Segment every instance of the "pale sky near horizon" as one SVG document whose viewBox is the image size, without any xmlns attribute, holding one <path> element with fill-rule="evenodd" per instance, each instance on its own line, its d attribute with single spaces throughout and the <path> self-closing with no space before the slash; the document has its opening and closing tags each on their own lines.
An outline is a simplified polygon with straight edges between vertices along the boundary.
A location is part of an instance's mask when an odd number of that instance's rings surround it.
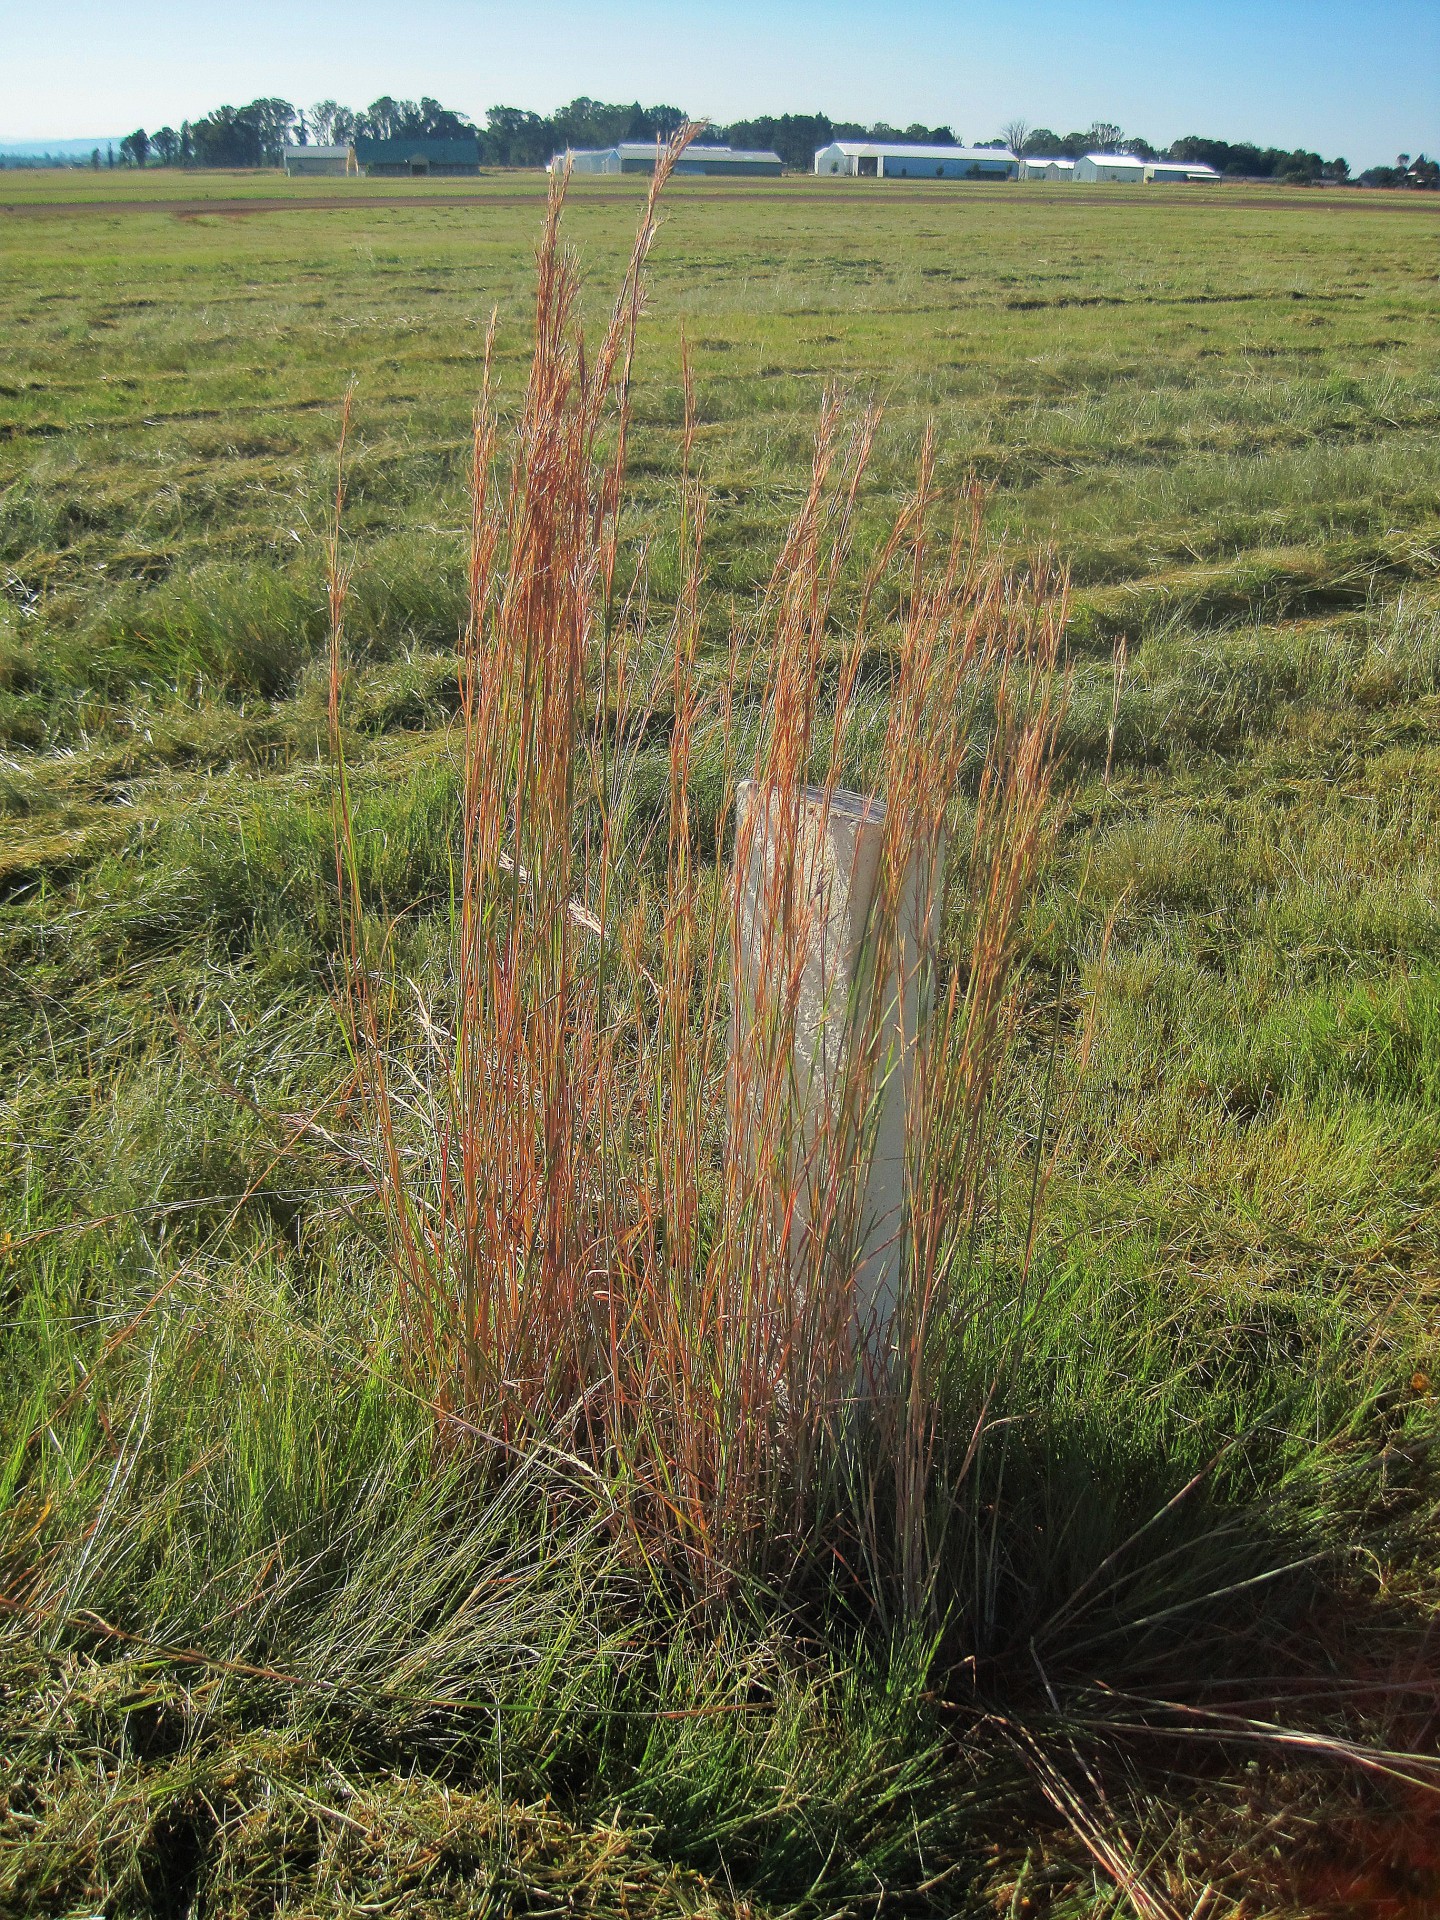
<svg viewBox="0 0 1440 1920">
<path fill-rule="evenodd" d="M 214 106 L 276 93 L 301 105 L 328 95 L 358 108 L 378 95 L 431 96 L 478 119 L 495 103 L 547 111 L 577 95 L 670 104 L 723 121 L 751 114 L 824 110 L 835 120 L 948 123 L 963 140 L 987 138 L 1016 116 L 1063 133 L 1103 118 L 1159 145 L 1188 132 L 1343 154 L 1356 169 L 1440 146 L 1440 0 L 1011 0 L 767 0 L 520 0 L 237 0 L 223 8 L 196 0 L 64 0 L 50 7 L 0 0 L 0 142 L 106 136 L 195 118 Z"/>
</svg>

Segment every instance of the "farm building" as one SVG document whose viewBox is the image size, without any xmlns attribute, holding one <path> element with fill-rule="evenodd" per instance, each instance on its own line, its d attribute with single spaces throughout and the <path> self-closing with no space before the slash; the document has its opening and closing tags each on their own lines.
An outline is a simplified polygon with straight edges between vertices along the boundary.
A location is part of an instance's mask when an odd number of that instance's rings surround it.
<svg viewBox="0 0 1440 1920">
<path fill-rule="evenodd" d="M 1022 159 L 1020 163 L 1020 179 L 1025 180 L 1073 181 L 1077 162 L 1072 159 L 1031 157 Z"/>
<path fill-rule="evenodd" d="M 282 150 L 283 167 L 287 176 L 343 176 L 351 172 L 359 172 L 354 151 L 349 145 L 287 145 Z"/>
<path fill-rule="evenodd" d="M 1152 184 L 1176 184 L 1213 182 L 1219 180 L 1220 176 L 1214 168 L 1204 164 L 1195 163 L 1158 161 L 1147 164 L 1145 168 L 1145 181 Z"/>
<path fill-rule="evenodd" d="M 1006 149 L 900 144 L 839 140 L 815 152 L 815 174 L 857 177 L 967 180 L 1008 180 L 1018 177 L 1019 161 Z"/>
<path fill-rule="evenodd" d="M 425 137 L 386 139 L 356 137 L 354 150 L 359 166 L 367 175 L 387 177 L 450 177 L 478 174 L 480 165 L 479 137 L 447 139 Z"/>
<path fill-rule="evenodd" d="M 784 169 L 780 156 L 772 151 L 736 149 L 725 146 L 693 145 L 681 157 L 675 170 L 678 175 L 721 177 L 778 176 Z M 656 142 L 623 142 L 605 149 L 575 150 L 555 155 L 550 164 L 552 171 L 569 159 L 573 172 L 607 174 L 641 172 L 653 173 L 657 156 Z"/>
<path fill-rule="evenodd" d="M 1134 155 L 1109 153 L 1093 153 L 1083 156 L 1076 164 L 1074 178 L 1076 182 L 1103 182 L 1143 184 L 1146 178 L 1146 163 Z"/>
</svg>

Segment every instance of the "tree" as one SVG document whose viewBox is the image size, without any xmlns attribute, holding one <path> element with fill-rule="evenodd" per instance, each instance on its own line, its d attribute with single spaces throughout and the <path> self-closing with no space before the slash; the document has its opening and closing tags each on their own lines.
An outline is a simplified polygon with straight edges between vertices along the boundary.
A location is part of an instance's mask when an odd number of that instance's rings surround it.
<svg viewBox="0 0 1440 1920">
<path fill-rule="evenodd" d="M 1017 118 L 1003 125 L 999 132 L 1007 148 L 1019 157 L 1025 152 L 1032 130 L 1027 122 Z"/>
<path fill-rule="evenodd" d="M 1272 147 L 1264 148 L 1249 142 L 1234 143 L 1192 135 L 1173 141 L 1167 157 L 1182 161 L 1204 163 L 1233 178 L 1277 179 L 1290 184 L 1343 183 L 1349 179 L 1349 165 L 1342 158 L 1326 163 L 1318 153 L 1299 149 L 1289 152 Z"/>
<path fill-rule="evenodd" d="M 503 166 L 544 165 L 557 149 L 552 122 L 528 110 L 496 106 L 486 113 L 486 130 L 482 143 L 484 156 L 488 163 Z"/>
<path fill-rule="evenodd" d="M 1264 157 L 1270 163 L 1270 170 L 1273 177 L 1286 184 L 1301 185 L 1314 184 L 1322 175 L 1323 163 L 1318 153 L 1297 149 L 1289 154 L 1268 152 Z"/>
<path fill-rule="evenodd" d="M 634 107 L 611 105 L 581 95 L 557 110 L 551 118 L 556 149 L 605 147 L 627 137 L 636 115 Z"/>
<path fill-rule="evenodd" d="M 625 140 L 668 140 L 687 117 L 681 109 L 667 105 L 642 107 L 638 102 L 631 105 L 624 135 Z M 713 139 L 716 130 L 711 130 L 703 138 Z"/>
<path fill-rule="evenodd" d="M 180 160 L 182 165 L 188 166 L 194 163 L 195 156 L 192 124 L 187 120 L 183 120 L 180 132 Z"/>
<path fill-rule="evenodd" d="M 101 162 L 100 150 L 98 146 L 92 150 L 90 164 L 92 169 L 97 170 L 100 168 Z"/>
<path fill-rule="evenodd" d="M 254 127 L 258 140 L 260 155 L 259 164 L 279 164 L 284 146 L 288 140 L 296 118 L 296 110 L 290 102 L 276 97 L 258 98 L 241 110 L 238 118 Z"/>
<path fill-rule="evenodd" d="M 553 153 L 565 150 L 606 147 L 625 140 L 649 142 L 668 138 L 688 117 L 682 108 L 667 104 L 645 106 L 640 103 L 606 103 L 581 95 L 546 119 L 535 116 L 537 125 L 546 129 L 539 142 Z"/>
<path fill-rule="evenodd" d="M 380 96 L 364 112 L 356 117 L 356 132 L 372 138 L 386 140 L 396 136 L 399 114 L 398 104 L 391 96 Z"/>
<path fill-rule="evenodd" d="M 409 139 L 463 139 L 476 137 L 476 127 L 466 114 L 442 106 L 438 100 L 427 96 L 416 102 L 382 95 L 360 114 L 353 114 L 331 102 L 323 103 L 330 111 L 330 141 L 343 145 L 358 136 L 380 140 Z"/>
<path fill-rule="evenodd" d="M 1059 156 L 1063 144 L 1061 136 L 1047 128 L 1037 128 L 1030 131 L 1024 143 L 1024 154 L 1028 156 L 1051 158 Z"/>
<path fill-rule="evenodd" d="M 310 122 L 317 144 L 324 145 L 336 144 L 334 130 L 337 115 L 347 111 L 331 98 L 315 103 L 309 110 Z"/>
<path fill-rule="evenodd" d="M 157 155 L 162 166 L 173 166 L 181 153 L 181 137 L 172 127 L 166 126 L 158 130 L 151 140 L 151 148 Z"/>
<path fill-rule="evenodd" d="M 828 117 L 822 114 L 788 114 L 780 116 L 763 116 L 734 123 L 721 131 L 731 145 L 742 148 L 775 151 L 789 169 L 808 172 L 812 169 L 815 153 L 837 137 L 837 130 Z"/>
<path fill-rule="evenodd" d="M 1089 150 L 1096 152 L 1114 152 L 1122 150 L 1124 146 L 1124 133 L 1118 124 L 1097 121 L 1091 125 L 1085 137 L 1089 144 Z"/>
<path fill-rule="evenodd" d="M 477 130 L 469 117 L 460 112 L 442 107 L 438 101 L 427 96 L 422 97 L 414 125 L 407 122 L 402 131 L 407 135 L 419 134 L 427 137 L 441 139 L 463 139 L 473 136 Z"/>
<path fill-rule="evenodd" d="M 189 128 L 182 126 L 182 158 L 188 129 L 194 161 L 202 166 L 247 167 L 277 164 L 297 118 L 293 104 L 277 97 L 262 97 L 239 109 L 226 105 L 217 108 Z"/>
<path fill-rule="evenodd" d="M 259 132 L 253 121 L 232 106 L 223 105 L 194 123 L 192 134 L 194 157 L 197 164 L 203 167 L 258 167 L 262 162 L 262 146 Z"/>
</svg>

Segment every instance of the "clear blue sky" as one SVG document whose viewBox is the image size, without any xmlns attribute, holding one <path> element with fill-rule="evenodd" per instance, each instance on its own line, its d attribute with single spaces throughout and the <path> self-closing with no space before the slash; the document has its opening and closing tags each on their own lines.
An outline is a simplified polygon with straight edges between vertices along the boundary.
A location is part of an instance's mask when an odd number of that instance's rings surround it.
<svg viewBox="0 0 1440 1920">
<path fill-rule="evenodd" d="M 476 117 L 497 102 L 547 111 L 577 94 L 670 103 L 723 120 L 751 113 L 822 109 L 836 119 L 948 122 L 963 139 L 987 138 L 1013 116 L 1063 132 L 1105 118 L 1160 145 L 1188 131 L 1316 148 L 1361 166 L 1440 147 L 1440 0 L 984 0 L 714 0 L 236 0 L 229 6 L 210 0 L 0 0 L 0 141 L 111 134 L 194 118 L 213 105 L 276 93 L 301 104 L 329 95 L 357 107 L 379 94 L 431 95 Z"/>
</svg>

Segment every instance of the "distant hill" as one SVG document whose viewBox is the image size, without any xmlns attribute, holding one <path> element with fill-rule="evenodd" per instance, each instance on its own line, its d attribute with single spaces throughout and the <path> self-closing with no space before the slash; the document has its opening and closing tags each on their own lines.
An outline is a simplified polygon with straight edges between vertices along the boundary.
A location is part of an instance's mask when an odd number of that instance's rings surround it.
<svg viewBox="0 0 1440 1920">
<path fill-rule="evenodd" d="M 117 148 L 122 135 L 111 136 L 101 136 L 32 141 L 0 139 L 0 160 L 11 159 L 33 161 L 50 157 L 66 161 L 88 158 L 97 146 L 103 156 L 111 144 Z"/>
</svg>

